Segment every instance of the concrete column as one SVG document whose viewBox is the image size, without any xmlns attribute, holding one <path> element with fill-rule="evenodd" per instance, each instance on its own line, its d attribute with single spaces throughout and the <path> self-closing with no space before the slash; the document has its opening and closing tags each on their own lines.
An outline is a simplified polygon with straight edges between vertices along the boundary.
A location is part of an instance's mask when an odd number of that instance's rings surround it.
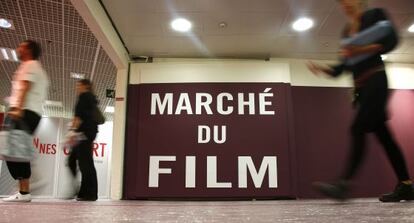
<svg viewBox="0 0 414 223">
<path fill-rule="evenodd" d="M 119 69 L 117 73 L 116 90 L 116 97 L 113 130 L 113 138 L 112 149 L 111 166 L 110 164 L 111 172 L 111 179 L 110 183 L 111 193 L 110 195 L 111 199 L 116 199 L 118 200 L 122 198 L 123 187 L 124 163 L 125 134 L 126 128 L 125 130 L 127 102 L 128 69 Z"/>
</svg>

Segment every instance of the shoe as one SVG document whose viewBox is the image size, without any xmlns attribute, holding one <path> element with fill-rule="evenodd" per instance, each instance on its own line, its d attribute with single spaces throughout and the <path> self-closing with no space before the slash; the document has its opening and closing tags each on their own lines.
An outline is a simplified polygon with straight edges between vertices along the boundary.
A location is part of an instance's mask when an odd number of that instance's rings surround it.
<svg viewBox="0 0 414 223">
<path fill-rule="evenodd" d="M 391 193 L 385 194 L 383 195 L 378 199 L 382 202 L 399 202 L 403 200 L 410 201 L 410 200 L 414 200 L 414 191 L 412 187 L 412 185 L 408 185 L 400 182 L 401 183 L 397 184 L 393 192 Z"/>
<path fill-rule="evenodd" d="M 28 194 L 23 195 L 19 192 L 9 197 L 1 199 L 5 202 L 31 202 L 31 196 L 32 195 Z"/>
<path fill-rule="evenodd" d="M 314 189 L 318 191 L 322 194 L 328 197 L 339 201 L 343 201 L 347 199 L 347 197 L 349 190 L 349 184 L 345 181 L 341 180 L 337 182 L 330 184 L 331 183 L 317 182 L 313 183 L 313 185 Z"/>
<path fill-rule="evenodd" d="M 95 201 L 98 199 L 96 198 L 91 198 L 77 197 L 76 200 L 79 201 Z"/>
</svg>

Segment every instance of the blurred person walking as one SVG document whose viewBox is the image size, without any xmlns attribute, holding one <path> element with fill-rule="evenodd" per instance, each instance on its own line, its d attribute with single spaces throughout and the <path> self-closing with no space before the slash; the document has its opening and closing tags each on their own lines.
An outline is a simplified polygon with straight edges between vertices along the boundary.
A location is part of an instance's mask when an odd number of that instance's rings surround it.
<svg viewBox="0 0 414 223">
<path fill-rule="evenodd" d="M 402 200 L 414 200 L 414 193 L 405 160 L 402 152 L 398 144 L 394 139 L 390 130 L 386 122 L 388 120 L 387 105 L 389 95 L 387 78 L 384 63 L 381 58 L 381 55 L 391 51 L 398 43 L 398 37 L 395 29 L 390 22 L 389 34 L 372 43 L 364 45 L 347 45 L 342 47 L 340 52 L 342 59 L 341 63 L 335 66 L 328 67 L 312 63 L 308 63 L 308 68 L 315 74 L 325 73 L 336 78 L 345 71 L 352 71 L 355 88 L 354 95 L 354 104 L 357 110 L 351 129 L 352 141 L 351 153 L 347 163 L 346 169 L 337 182 L 332 184 L 319 182 L 314 184 L 317 190 L 325 195 L 339 200 L 343 200 L 347 198 L 349 190 L 349 182 L 356 174 L 365 156 L 366 150 L 366 145 L 365 140 L 367 133 L 373 132 L 383 147 L 388 158 L 398 179 L 398 182 L 393 192 L 381 196 L 379 200 L 383 202 L 398 202 Z M 338 0 L 348 18 L 348 23 L 345 29 L 342 37 L 345 39 L 355 37 L 360 33 L 372 27 L 376 26 L 380 22 L 389 20 L 384 9 L 378 8 L 370 9 L 366 10 L 367 1 L 363 0 Z M 361 56 L 371 55 L 355 63 L 349 63 L 351 59 Z M 371 37 L 380 34 L 378 31 L 372 31 Z"/>
<path fill-rule="evenodd" d="M 47 96 L 49 81 L 48 77 L 41 64 L 38 60 L 41 54 L 41 49 L 39 44 L 31 40 L 26 40 L 20 44 L 18 48 L 16 49 L 17 55 L 21 62 L 13 77 L 11 95 L 9 99 L 9 110 L 5 122 L 15 129 L 23 130 L 32 135 L 35 131 L 41 119 L 42 111 L 42 106 Z M 19 191 L 15 194 L 2 200 L 6 202 L 31 202 L 30 185 L 30 179 L 32 172 L 30 162 L 18 162 L 6 161 L 9 172 L 14 179 L 19 181 Z"/>
<path fill-rule="evenodd" d="M 77 102 L 75 108 L 75 113 L 71 127 L 72 134 L 69 134 L 68 144 L 73 145 L 68 160 L 68 164 L 71 172 L 76 180 L 77 170 L 77 162 L 81 173 L 81 186 L 76 199 L 79 201 L 95 201 L 98 197 L 98 186 L 96 169 L 95 169 L 93 157 L 93 141 L 95 140 L 98 130 L 98 125 L 101 122 L 97 116 L 102 116 L 102 115 L 97 107 L 98 101 L 92 90 L 92 84 L 90 80 L 86 79 L 83 79 L 76 82 L 76 92 L 78 96 Z"/>
</svg>

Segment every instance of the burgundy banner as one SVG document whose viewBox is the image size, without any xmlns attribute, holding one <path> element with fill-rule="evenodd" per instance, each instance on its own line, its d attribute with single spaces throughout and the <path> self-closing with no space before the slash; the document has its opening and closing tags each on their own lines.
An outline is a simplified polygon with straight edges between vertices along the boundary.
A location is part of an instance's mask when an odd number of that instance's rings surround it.
<svg viewBox="0 0 414 223">
<path fill-rule="evenodd" d="M 0 125 L 4 124 L 3 123 L 4 117 L 4 113 L 0 113 Z"/>
<path fill-rule="evenodd" d="M 129 86 L 127 124 L 124 195 L 126 199 L 153 198 L 268 198 L 294 196 L 292 152 L 290 128 L 290 85 L 277 83 L 187 83 L 185 84 L 146 84 Z"/>
</svg>

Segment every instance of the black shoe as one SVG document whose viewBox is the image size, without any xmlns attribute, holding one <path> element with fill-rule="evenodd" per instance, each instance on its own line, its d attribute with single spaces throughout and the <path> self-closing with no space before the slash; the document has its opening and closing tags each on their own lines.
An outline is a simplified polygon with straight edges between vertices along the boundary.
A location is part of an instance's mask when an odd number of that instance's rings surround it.
<svg viewBox="0 0 414 223">
<path fill-rule="evenodd" d="M 343 201 L 347 199 L 347 197 L 349 190 L 349 184 L 342 180 L 335 183 L 329 184 L 330 183 L 318 182 L 313 183 L 313 185 L 314 189 L 318 191 L 322 194 L 328 197 L 336 200 Z"/>
<path fill-rule="evenodd" d="M 404 183 L 401 183 L 397 184 L 393 192 L 391 193 L 385 194 L 383 195 L 378 199 L 382 202 L 399 202 L 403 200 L 410 201 L 410 200 L 414 200 L 414 192 L 412 186 L 413 185 L 402 184 Z"/>
<path fill-rule="evenodd" d="M 93 198 L 81 197 L 77 197 L 76 200 L 79 201 L 96 201 L 97 199 L 98 198 Z"/>
</svg>

